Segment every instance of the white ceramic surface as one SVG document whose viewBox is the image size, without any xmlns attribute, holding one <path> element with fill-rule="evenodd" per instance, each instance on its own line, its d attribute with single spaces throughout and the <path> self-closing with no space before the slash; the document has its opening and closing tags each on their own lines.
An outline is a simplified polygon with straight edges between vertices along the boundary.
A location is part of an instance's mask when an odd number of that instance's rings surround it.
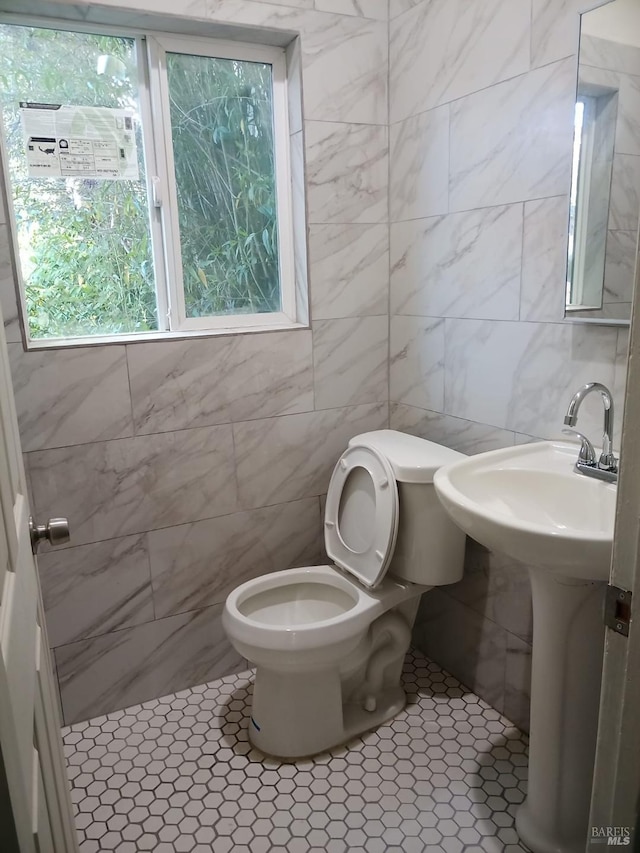
<svg viewBox="0 0 640 853">
<path fill-rule="evenodd" d="M 421 592 L 426 588 L 384 580 L 377 590 L 366 590 L 332 566 L 296 568 L 270 574 L 242 584 L 227 597 L 222 622 L 233 647 L 256 666 L 250 733 L 251 743 L 267 755 L 290 759 L 312 755 L 335 746 L 395 716 L 404 706 L 406 698 L 398 682 Z"/>
<path fill-rule="evenodd" d="M 433 489 L 433 476 L 438 467 L 461 457 L 455 451 L 415 437 L 384 429 L 356 435 L 339 459 L 329 483 L 324 520 L 326 553 L 336 565 L 302 567 L 271 573 L 244 582 L 227 596 L 222 623 L 235 650 L 256 666 L 250 741 L 267 755 L 290 758 L 308 756 L 333 747 L 389 719 L 404 707 L 405 698 L 398 681 L 421 595 L 435 585 L 457 582 L 462 577 L 465 537 L 446 514 Z M 399 528 L 399 503 L 402 507 L 402 523 Z"/>
<path fill-rule="evenodd" d="M 609 570 L 615 516 L 616 486 L 578 474 L 573 470 L 579 449 L 574 443 L 558 441 L 533 443 L 480 454 L 437 471 L 434 481 L 439 498 L 456 523 L 475 539 L 490 548 L 501 551 L 528 564 L 553 569 L 569 576 L 589 580 L 606 580 Z"/>
<path fill-rule="evenodd" d="M 521 840 L 535 853 L 582 853 L 586 846 L 597 727 L 604 635 L 603 610 L 605 582 L 609 574 L 617 487 L 574 472 L 578 445 L 559 441 L 528 444 L 480 454 L 439 470 L 433 481 L 444 508 L 464 531 L 484 545 L 527 563 L 532 587 L 534 623 L 533 636 L 529 777 L 527 798 L 516 814 L 516 827 Z"/>
</svg>

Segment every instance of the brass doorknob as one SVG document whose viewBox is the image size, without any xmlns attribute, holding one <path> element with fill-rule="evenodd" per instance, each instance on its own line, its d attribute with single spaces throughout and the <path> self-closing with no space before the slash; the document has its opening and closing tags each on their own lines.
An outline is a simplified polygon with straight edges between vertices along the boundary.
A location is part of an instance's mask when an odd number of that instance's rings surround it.
<svg viewBox="0 0 640 853">
<path fill-rule="evenodd" d="M 53 547 L 67 543 L 70 539 L 69 524 L 67 518 L 55 518 L 49 519 L 46 525 L 37 525 L 31 515 L 29 521 L 29 530 L 33 555 L 37 553 L 39 543 L 46 539 Z"/>
</svg>

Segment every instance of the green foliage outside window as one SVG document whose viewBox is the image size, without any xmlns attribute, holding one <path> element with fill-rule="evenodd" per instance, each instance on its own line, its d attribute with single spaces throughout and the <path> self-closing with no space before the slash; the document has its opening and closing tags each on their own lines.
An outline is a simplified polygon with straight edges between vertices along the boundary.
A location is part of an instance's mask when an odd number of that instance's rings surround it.
<svg viewBox="0 0 640 853">
<path fill-rule="evenodd" d="M 33 338 L 145 332 L 158 329 L 155 286 L 142 143 L 141 128 L 137 128 L 140 181 L 105 181 L 76 178 L 28 178 L 18 104 L 24 101 L 138 109 L 134 43 L 131 39 L 4 25 L 0 27 L 0 93 L 30 331 Z M 171 111 L 187 316 L 279 310 L 279 299 L 270 76 L 266 65 L 169 54 Z M 109 57 L 108 73 L 98 73 L 99 57 Z"/>
<path fill-rule="evenodd" d="M 169 53 L 167 58 L 173 142 L 178 199 L 187 317 L 197 317 L 223 313 L 260 313 L 280 310 L 274 172 L 270 67 L 263 64 Z"/>
</svg>

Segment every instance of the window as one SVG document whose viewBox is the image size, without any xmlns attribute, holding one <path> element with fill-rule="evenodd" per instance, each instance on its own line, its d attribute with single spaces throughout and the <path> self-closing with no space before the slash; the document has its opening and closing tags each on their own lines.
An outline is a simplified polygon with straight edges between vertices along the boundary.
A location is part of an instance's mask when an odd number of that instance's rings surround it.
<svg viewBox="0 0 640 853">
<path fill-rule="evenodd" d="M 23 311 L 31 342 L 199 332 L 244 328 L 286 326 L 296 323 L 285 55 L 279 48 L 157 34 L 119 35 L 0 24 L 0 73 L 4 139 L 22 283 Z"/>
<path fill-rule="evenodd" d="M 611 186 L 618 104 L 617 91 L 590 87 L 591 93 L 579 92 L 574 112 L 574 140 L 570 211 L 567 274 L 566 311 L 602 310 Z"/>
</svg>

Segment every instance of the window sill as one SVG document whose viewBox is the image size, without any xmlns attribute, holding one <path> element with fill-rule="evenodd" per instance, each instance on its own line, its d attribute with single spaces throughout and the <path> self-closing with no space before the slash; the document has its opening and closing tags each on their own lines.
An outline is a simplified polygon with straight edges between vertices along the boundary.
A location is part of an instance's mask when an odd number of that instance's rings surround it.
<svg viewBox="0 0 640 853">
<path fill-rule="evenodd" d="M 222 327 L 209 330 L 148 332 L 135 334 L 120 334 L 60 339 L 47 339 L 29 340 L 25 347 L 27 351 L 62 349 L 95 346 L 101 346 L 159 342 L 178 341 L 245 334 L 269 333 L 283 331 L 301 330 L 310 328 L 309 324 L 293 322 L 280 323 L 276 322 L 268 325 Z"/>
</svg>

